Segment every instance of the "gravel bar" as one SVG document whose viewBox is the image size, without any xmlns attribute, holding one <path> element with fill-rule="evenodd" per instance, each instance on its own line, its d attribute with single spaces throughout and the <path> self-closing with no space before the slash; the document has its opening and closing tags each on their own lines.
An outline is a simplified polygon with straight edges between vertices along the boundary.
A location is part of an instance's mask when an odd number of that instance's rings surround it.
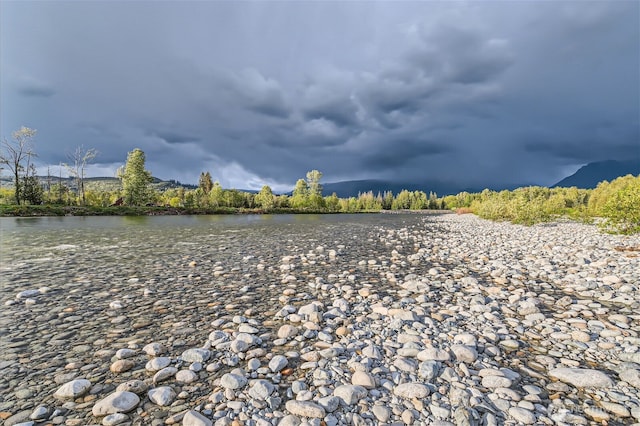
<svg viewBox="0 0 640 426">
<path fill-rule="evenodd" d="M 192 227 L 170 228 L 82 229 L 57 235 L 55 244 L 38 234 L 4 233 L 0 269 L 3 303 L 0 316 L 0 423 L 7 426 L 46 425 L 283 425 L 623 425 L 640 423 L 640 236 L 603 235 L 593 226 L 566 221 L 529 227 L 485 221 L 469 214 L 340 215 L 296 225 L 296 216 L 279 219 L 271 226 Z"/>
</svg>

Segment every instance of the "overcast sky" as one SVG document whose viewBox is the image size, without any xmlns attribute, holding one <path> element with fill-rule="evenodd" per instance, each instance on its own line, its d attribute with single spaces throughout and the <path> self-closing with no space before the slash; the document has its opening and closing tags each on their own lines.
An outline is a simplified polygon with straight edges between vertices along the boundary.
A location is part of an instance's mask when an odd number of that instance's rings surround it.
<svg viewBox="0 0 640 426">
<path fill-rule="evenodd" d="M 100 153 L 90 171 L 92 176 L 112 176 L 131 150 L 138 147 L 146 153 L 147 167 L 156 177 L 196 184 L 201 171 L 208 171 L 226 187 L 288 189 L 311 168 L 324 172 L 324 182 L 357 179 L 383 179 L 418 182 L 436 179 L 478 186 L 510 183 L 551 185 L 590 161 L 640 158 L 640 1 L 457 2 L 365 1 L 294 2 L 290 1 L 101 1 L 0 1 L 0 128 L 2 138 L 24 125 L 38 130 L 35 146 L 41 165 L 64 163 L 75 147 L 96 148 Z"/>
</svg>

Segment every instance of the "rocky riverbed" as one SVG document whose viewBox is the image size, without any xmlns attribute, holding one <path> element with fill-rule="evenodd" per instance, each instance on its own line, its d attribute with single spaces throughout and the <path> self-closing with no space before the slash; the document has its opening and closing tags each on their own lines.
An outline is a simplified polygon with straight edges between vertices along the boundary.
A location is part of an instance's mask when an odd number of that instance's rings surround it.
<svg viewBox="0 0 640 426">
<path fill-rule="evenodd" d="M 30 241 L 2 252 L 2 304 L 0 319 L 0 421 L 5 425 L 347 425 L 394 424 L 457 425 L 618 425 L 640 423 L 640 237 L 601 235 L 594 226 L 566 222 L 527 227 L 485 221 L 470 215 L 437 215 L 404 215 L 307 227 L 304 232 L 284 225 L 267 231 L 234 229 L 209 234 L 182 232 L 180 238 L 157 229 L 152 240 L 136 234 L 105 233 L 89 242 L 78 235 L 61 237 L 58 245 L 40 247 L 36 236 Z"/>
</svg>

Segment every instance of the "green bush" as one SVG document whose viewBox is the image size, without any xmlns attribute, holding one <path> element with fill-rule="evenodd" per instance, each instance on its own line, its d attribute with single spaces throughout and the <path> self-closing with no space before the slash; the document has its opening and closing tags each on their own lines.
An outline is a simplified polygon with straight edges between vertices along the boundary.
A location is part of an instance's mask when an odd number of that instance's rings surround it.
<svg viewBox="0 0 640 426">
<path fill-rule="evenodd" d="M 640 176 L 627 175 L 612 181 L 609 185 L 603 186 L 602 190 L 605 191 L 604 200 L 599 202 L 597 212 L 604 220 L 599 224 L 605 231 L 615 233 L 630 234 L 640 232 Z"/>
</svg>

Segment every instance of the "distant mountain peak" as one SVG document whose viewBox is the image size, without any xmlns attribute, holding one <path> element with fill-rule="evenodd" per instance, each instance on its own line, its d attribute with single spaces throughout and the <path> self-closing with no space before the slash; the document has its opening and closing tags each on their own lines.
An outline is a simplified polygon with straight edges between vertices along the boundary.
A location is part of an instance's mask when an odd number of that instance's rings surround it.
<svg viewBox="0 0 640 426">
<path fill-rule="evenodd" d="M 640 175 L 640 159 L 626 161 L 608 160 L 590 163 L 583 166 L 573 174 L 556 183 L 553 187 L 570 187 L 574 186 L 580 188 L 586 189 L 595 188 L 599 182 L 606 180 L 607 182 L 628 174 L 635 175 Z"/>
</svg>

